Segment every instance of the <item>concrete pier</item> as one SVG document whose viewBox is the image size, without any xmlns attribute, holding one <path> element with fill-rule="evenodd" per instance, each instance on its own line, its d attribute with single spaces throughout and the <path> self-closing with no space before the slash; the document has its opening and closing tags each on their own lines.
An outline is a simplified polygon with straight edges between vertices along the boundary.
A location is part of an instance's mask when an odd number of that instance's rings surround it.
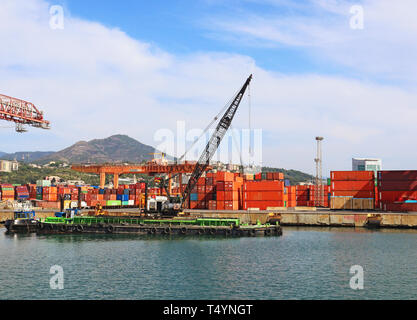
<svg viewBox="0 0 417 320">
<path fill-rule="evenodd" d="M 272 214 L 281 215 L 281 226 L 304 226 L 321 227 L 325 226 L 334 227 L 365 227 L 367 222 L 368 214 L 375 215 L 380 214 L 382 219 L 379 227 L 400 228 L 417 228 L 417 212 L 409 213 L 404 213 L 372 211 L 348 211 L 344 210 L 314 209 L 310 208 L 310 210 L 276 210 L 254 211 L 219 211 L 197 210 L 185 210 L 192 215 L 203 215 L 206 217 L 215 217 L 240 218 L 243 223 L 256 223 L 258 219 L 262 223 L 266 223 Z"/>
</svg>

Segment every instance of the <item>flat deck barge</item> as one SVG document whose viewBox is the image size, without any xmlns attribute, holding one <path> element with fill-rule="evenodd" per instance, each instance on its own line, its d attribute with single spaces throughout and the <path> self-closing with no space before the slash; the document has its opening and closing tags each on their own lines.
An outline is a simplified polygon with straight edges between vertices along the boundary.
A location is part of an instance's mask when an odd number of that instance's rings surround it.
<svg viewBox="0 0 417 320">
<path fill-rule="evenodd" d="M 278 236 L 282 235 L 282 231 L 281 226 L 277 225 L 263 224 L 258 223 L 254 225 L 245 224 L 241 224 L 239 219 L 211 218 L 183 219 L 145 219 L 137 217 L 125 217 L 103 216 L 99 217 L 83 216 L 79 216 L 71 219 L 61 218 L 48 218 L 38 222 L 36 233 L 39 234 L 127 234 L 150 235 L 191 235 L 228 236 L 232 237 L 265 236 Z"/>
</svg>

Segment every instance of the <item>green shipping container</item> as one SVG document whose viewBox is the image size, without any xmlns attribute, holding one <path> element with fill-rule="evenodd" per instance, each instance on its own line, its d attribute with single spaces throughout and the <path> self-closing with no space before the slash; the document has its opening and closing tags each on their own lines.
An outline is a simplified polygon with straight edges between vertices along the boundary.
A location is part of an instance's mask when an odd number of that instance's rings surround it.
<svg viewBox="0 0 417 320">
<path fill-rule="evenodd" d="M 122 205 L 125 206 L 129 205 L 129 201 L 122 201 Z"/>
<path fill-rule="evenodd" d="M 121 205 L 121 201 L 119 200 L 108 200 L 107 202 L 107 206 L 119 206 Z"/>
<path fill-rule="evenodd" d="M 327 181 L 327 185 L 330 186 L 331 184 L 331 178 L 328 178 Z"/>
</svg>

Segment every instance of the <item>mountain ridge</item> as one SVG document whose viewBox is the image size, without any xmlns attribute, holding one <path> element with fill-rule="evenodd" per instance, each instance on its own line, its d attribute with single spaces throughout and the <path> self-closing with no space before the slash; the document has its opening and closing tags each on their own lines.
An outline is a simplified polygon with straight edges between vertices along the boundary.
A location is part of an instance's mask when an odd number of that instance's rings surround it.
<svg viewBox="0 0 417 320">
<path fill-rule="evenodd" d="M 113 162 L 117 163 L 124 162 L 131 162 L 138 163 L 154 158 L 149 153 L 157 152 L 154 147 L 144 144 L 126 135 L 117 134 L 103 139 L 95 139 L 88 141 L 79 141 L 68 147 L 45 157 L 39 159 L 40 162 L 57 161 L 61 161 L 71 163 L 100 163 Z"/>
</svg>

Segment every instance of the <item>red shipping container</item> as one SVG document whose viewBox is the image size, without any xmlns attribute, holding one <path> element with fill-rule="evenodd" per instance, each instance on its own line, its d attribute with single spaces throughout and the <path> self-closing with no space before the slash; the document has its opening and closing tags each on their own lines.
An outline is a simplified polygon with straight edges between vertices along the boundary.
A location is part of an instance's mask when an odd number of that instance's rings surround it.
<svg viewBox="0 0 417 320">
<path fill-rule="evenodd" d="M 268 201 L 272 200 L 279 201 L 283 201 L 284 195 L 282 191 L 256 191 L 252 192 L 244 192 L 244 200 L 255 201 Z"/>
<path fill-rule="evenodd" d="M 284 180 L 284 174 L 281 172 L 274 172 L 273 175 L 273 180 Z"/>
<path fill-rule="evenodd" d="M 206 195 L 205 193 L 199 193 L 197 194 L 198 196 L 198 200 L 200 201 L 205 199 Z"/>
<path fill-rule="evenodd" d="M 225 185 L 224 181 L 217 181 L 216 186 L 216 190 L 219 191 L 225 191 Z"/>
<path fill-rule="evenodd" d="M 393 202 L 398 201 L 413 200 L 417 200 L 417 191 L 381 191 L 377 194 L 379 195 L 379 200 L 384 201 L 388 201 Z"/>
<path fill-rule="evenodd" d="M 235 177 L 233 173 L 229 172 L 217 172 L 216 175 L 216 180 L 219 181 L 234 181 L 234 177 Z"/>
<path fill-rule="evenodd" d="M 228 181 L 224 182 L 224 190 L 227 191 L 232 191 L 236 190 L 237 186 L 234 182 L 233 182 Z"/>
<path fill-rule="evenodd" d="M 380 180 L 389 181 L 396 181 L 413 180 L 417 180 L 417 170 L 394 170 L 390 171 L 378 171 L 377 175 L 379 182 Z"/>
<path fill-rule="evenodd" d="M 212 200 L 216 200 L 216 194 L 214 193 L 206 193 L 205 196 L 206 196 L 205 199 L 207 201 Z"/>
<path fill-rule="evenodd" d="M 217 199 L 217 210 L 225 210 L 225 206 L 224 201 L 218 201 Z"/>
<path fill-rule="evenodd" d="M 198 203 L 197 208 L 200 209 L 206 209 L 206 202 L 204 201 L 198 201 Z"/>
<path fill-rule="evenodd" d="M 238 197 L 238 192 L 234 191 L 225 191 L 224 193 L 224 197 L 225 201 L 238 201 L 239 195 Z"/>
<path fill-rule="evenodd" d="M 331 196 L 341 196 L 346 197 L 350 196 L 356 198 L 374 198 L 375 196 L 375 192 L 374 190 L 370 191 L 358 191 L 352 190 L 354 191 L 333 191 L 331 192 Z M 315 197 L 310 197 L 313 198 Z"/>
<path fill-rule="evenodd" d="M 224 201 L 225 199 L 225 192 L 223 191 L 217 191 L 217 201 Z"/>
<path fill-rule="evenodd" d="M 409 212 L 417 212 L 417 203 L 381 203 L 382 205 L 381 209 L 385 211 L 390 211 Z"/>
<path fill-rule="evenodd" d="M 336 191 L 343 191 L 356 190 L 369 191 L 374 190 L 375 186 L 375 184 L 374 180 L 364 181 L 366 180 L 360 181 L 344 181 L 339 180 L 335 181 L 331 181 L 331 192 Z"/>
<path fill-rule="evenodd" d="M 366 180 L 370 181 L 370 180 L 374 181 L 375 180 L 375 176 L 374 171 L 331 171 L 331 172 L 330 176 L 332 181 L 357 181 Z"/>
<path fill-rule="evenodd" d="M 226 201 L 224 202 L 225 210 L 239 210 L 239 208 L 238 201 Z"/>
<path fill-rule="evenodd" d="M 246 181 L 243 187 L 244 192 L 245 191 L 283 191 L 284 189 L 284 182 L 282 181 Z"/>
<path fill-rule="evenodd" d="M 417 180 L 413 181 L 414 180 L 395 181 L 389 180 L 387 181 L 383 180 L 379 180 L 378 183 L 378 187 L 380 191 L 417 191 Z"/>
<path fill-rule="evenodd" d="M 217 201 L 210 200 L 208 203 L 208 209 L 211 210 L 217 210 Z"/>
<path fill-rule="evenodd" d="M 190 201 L 190 209 L 197 209 L 198 207 L 198 201 Z"/>
</svg>

